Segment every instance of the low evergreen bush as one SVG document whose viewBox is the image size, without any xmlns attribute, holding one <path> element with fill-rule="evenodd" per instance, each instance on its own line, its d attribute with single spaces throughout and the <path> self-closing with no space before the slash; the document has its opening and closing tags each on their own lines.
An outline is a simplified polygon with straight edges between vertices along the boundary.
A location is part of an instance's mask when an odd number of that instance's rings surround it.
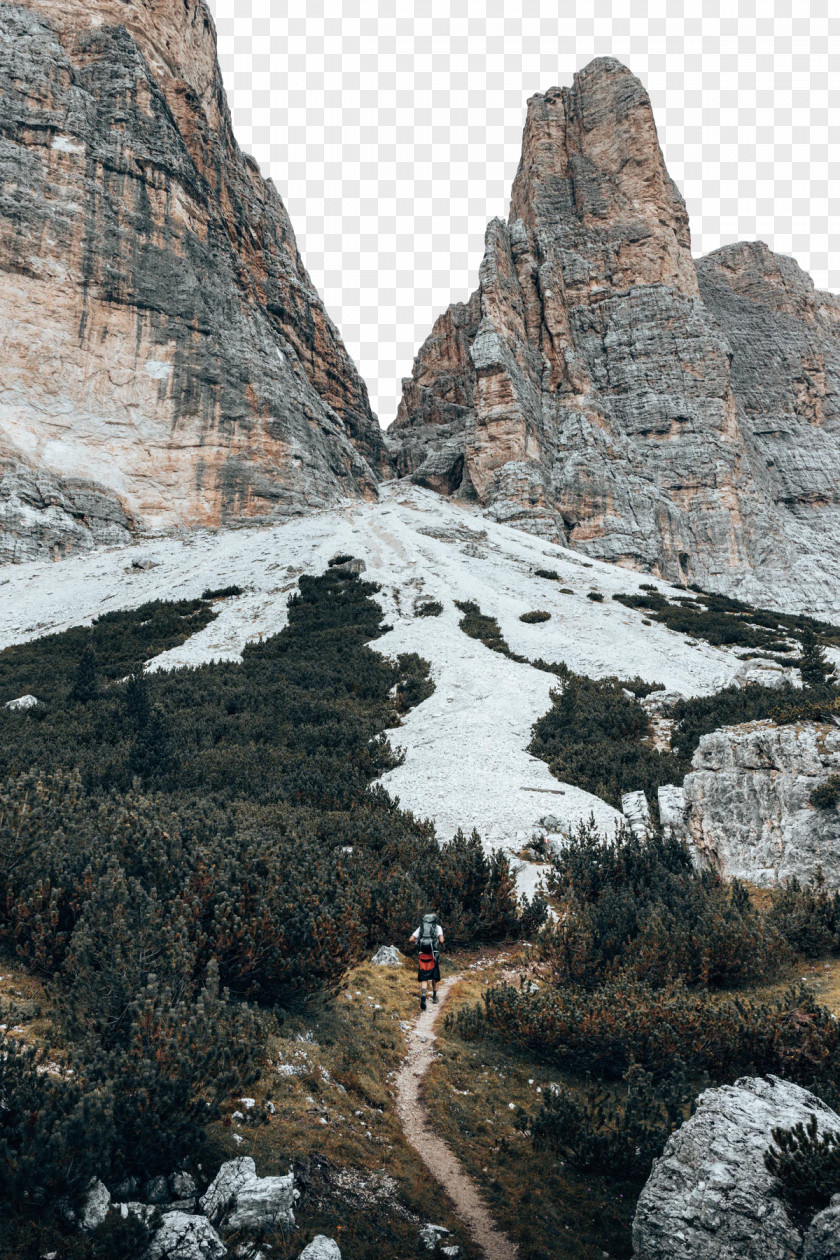
<svg viewBox="0 0 840 1260">
<path fill-rule="evenodd" d="M 547 580 L 551 580 L 555 581 L 559 580 L 559 575 L 556 570 L 550 569 L 539 568 L 534 571 L 536 576 Z"/>
<path fill-rule="evenodd" d="M 811 792 L 809 798 L 811 804 L 820 809 L 830 809 L 836 807 L 840 801 L 840 774 L 836 774 L 829 777 L 826 782 L 820 785 Z"/>
<path fill-rule="evenodd" d="M 814 1215 L 830 1204 L 832 1196 L 840 1192 L 840 1131 L 826 1130 L 820 1135 L 817 1114 L 812 1114 L 806 1124 L 800 1123 L 790 1128 L 777 1127 L 772 1130 L 773 1145 L 764 1153 L 765 1165 L 770 1173 L 779 1180 L 782 1195 L 800 1224 L 806 1225 Z"/>
<path fill-rule="evenodd" d="M 521 614 L 519 620 L 527 624 L 534 624 L 544 622 L 550 619 L 551 615 L 549 612 L 541 610 L 535 610 Z"/>
<path fill-rule="evenodd" d="M 209 588 L 204 591 L 201 598 L 204 600 L 209 600 L 224 599 L 238 596 L 243 594 L 243 588 L 237 585 L 228 585 L 228 586 L 217 588 Z"/>
</svg>

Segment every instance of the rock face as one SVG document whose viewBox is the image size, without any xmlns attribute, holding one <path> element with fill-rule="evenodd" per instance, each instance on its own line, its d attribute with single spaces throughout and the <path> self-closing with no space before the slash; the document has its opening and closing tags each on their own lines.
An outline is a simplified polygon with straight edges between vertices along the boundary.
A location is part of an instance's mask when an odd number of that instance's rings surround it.
<svg viewBox="0 0 840 1260">
<path fill-rule="evenodd" d="M 763 1157 L 774 1127 L 788 1128 L 817 1114 L 820 1132 L 830 1129 L 840 1132 L 840 1117 L 812 1094 L 798 1086 L 771 1076 L 767 1078 L 743 1078 L 733 1085 L 707 1090 L 700 1097 L 695 1114 L 672 1135 L 640 1195 L 633 1223 L 633 1247 L 636 1260 L 799 1260 L 803 1241 L 777 1192 L 777 1184 L 765 1167 Z"/>
<path fill-rule="evenodd" d="M 0 311 L 0 558 L 21 559 L 124 540 L 132 527 L 230 523 L 322 506 L 345 495 L 375 497 L 377 479 L 389 464 L 365 388 L 303 267 L 283 201 L 234 139 L 216 56 L 214 27 L 204 0 L 64 0 L 32 0 L 0 9 Z"/>
<path fill-rule="evenodd" d="M 840 360 L 840 301 L 818 292 L 795 264 L 758 245 L 723 249 L 694 267 L 685 205 L 663 163 L 648 95 L 637 79 L 615 59 L 599 58 L 574 77 L 574 85 L 531 97 L 508 223 L 490 222 L 476 294 L 441 315 L 418 355 L 387 442 L 400 472 L 441 492 L 476 498 L 497 518 L 627 567 L 767 602 L 835 611 L 840 531 L 840 425 L 836 399 Z"/>
<path fill-rule="evenodd" d="M 686 834 L 699 858 L 731 879 L 735 877 L 769 887 L 793 876 L 806 883 L 821 867 L 829 887 L 840 888 L 840 808 L 817 808 L 810 803 L 811 792 L 840 770 L 840 729 L 832 724 L 805 722 L 787 727 L 764 721 L 718 730 L 702 738 L 684 782 Z"/>
</svg>

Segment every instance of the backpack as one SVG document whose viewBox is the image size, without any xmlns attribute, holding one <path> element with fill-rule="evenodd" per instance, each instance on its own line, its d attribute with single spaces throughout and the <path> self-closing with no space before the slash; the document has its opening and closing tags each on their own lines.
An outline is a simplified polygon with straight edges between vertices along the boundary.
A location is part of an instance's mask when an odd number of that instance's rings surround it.
<svg viewBox="0 0 840 1260">
<path fill-rule="evenodd" d="M 435 914 L 425 914 L 422 920 L 418 943 L 420 952 L 433 954 L 436 958 L 438 954 L 438 922 Z"/>
</svg>

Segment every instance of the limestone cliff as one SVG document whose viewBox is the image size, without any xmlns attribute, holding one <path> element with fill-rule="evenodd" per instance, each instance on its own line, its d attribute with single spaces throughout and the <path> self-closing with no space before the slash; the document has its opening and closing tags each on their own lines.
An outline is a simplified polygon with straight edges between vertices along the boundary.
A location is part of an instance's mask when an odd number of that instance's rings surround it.
<svg viewBox="0 0 840 1260">
<path fill-rule="evenodd" d="M 687 838 L 700 861 L 730 878 L 738 878 L 762 886 L 773 886 L 795 876 L 805 884 L 821 869 L 830 888 L 840 888 L 840 810 L 837 806 L 815 807 L 811 802 L 812 793 L 840 772 L 840 730 L 832 723 L 807 722 L 781 726 L 767 720 L 723 729 L 702 737 L 684 784 L 684 822 L 676 829 Z"/>
<path fill-rule="evenodd" d="M 819 293 L 791 260 L 777 259 L 763 246 L 731 246 L 694 266 L 685 204 L 663 163 L 648 95 L 637 79 L 616 60 L 601 57 L 575 76 L 573 86 L 530 98 L 508 223 L 490 222 L 477 290 L 468 304 L 449 307 L 420 351 L 387 442 L 400 471 L 442 492 L 477 498 L 494 516 L 598 557 L 664 577 L 760 600 L 836 613 L 840 518 L 840 428 L 836 402 L 840 355 L 840 303 Z"/>
<path fill-rule="evenodd" d="M 274 187 L 235 143 L 217 61 L 213 22 L 202 0 L 30 0 L 0 9 L 0 558 L 22 558 L 122 538 L 131 527 L 229 523 L 327 504 L 345 495 L 375 496 L 378 477 L 389 464 L 366 391 L 302 264 L 286 209 Z"/>
</svg>

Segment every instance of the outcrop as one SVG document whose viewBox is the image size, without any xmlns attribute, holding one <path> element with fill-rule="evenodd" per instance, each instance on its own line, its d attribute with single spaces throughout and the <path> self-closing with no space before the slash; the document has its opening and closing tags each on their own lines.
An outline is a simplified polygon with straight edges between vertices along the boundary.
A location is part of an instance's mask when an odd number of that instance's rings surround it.
<svg viewBox="0 0 840 1260">
<path fill-rule="evenodd" d="M 694 264 L 686 207 L 663 162 L 648 94 L 631 72 L 612 58 L 599 58 L 575 76 L 572 88 L 554 88 L 529 100 L 520 165 L 513 185 L 509 220 L 489 223 L 476 294 L 442 314 L 418 354 L 387 441 L 399 472 L 442 493 L 476 498 L 495 517 L 594 556 L 666 578 L 769 603 L 837 613 L 840 533 L 840 424 L 837 397 L 840 368 L 840 299 L 820 293 L 792 260 L 778 257 L 761 244 L 729 246 Z"/>
<path fill-rule="evenodd" d="M 772 1130 L 807 1123 L 811 1115 L 817 1116 L 819 1132 L 840 1131 L 840 1117 L 818 1098 L 797 1085 L 772 1076 L 768 1078 L 742 1078 L 733 1085 L 710 1089 L 699 1096 L 696 1113 L 670 1137 L 639 1198 L 633 1223 L 633 1253 L 640 1260 L 798 1260 L 812 1240 L 804 1237 L 787 1211 L 776 1182 L 764 1165 L 764 1153 L 772 1144 Z M 806 1250 L 805 1254 L 825 1260 L 830 1252 Z"/>
<path fill-rule="evenodd" d="M 374 497 L 378 479 L 390 466 L 367 392 L 303 265 L 285 207 L 273 185 L 235 142 L 217 60 L 213 22 L 204 0 L 29 0 L 0 5 L 0 559 L 28 559 L 123 540 L 137 527 L 216 525 L 294 513 L 351 496 Z"/>
<path fill-rule="evenodd" d="M 840 889 L 840 810 L 835 804 L 820 808 L 811 803 L 811 794 L 840 772 L 840 728 L 831 723 L 806 722 L 779 726 L 769 720 L 721 729 L 702 737 L 692 761 L 692 770 L 683 781 L 685 833 L 698 858 L 729 878 L 738 878 L 762 886 L 772 886 L 794 876 L 806 884 L 821 868 L 828 887 Z"/>
</svg>

